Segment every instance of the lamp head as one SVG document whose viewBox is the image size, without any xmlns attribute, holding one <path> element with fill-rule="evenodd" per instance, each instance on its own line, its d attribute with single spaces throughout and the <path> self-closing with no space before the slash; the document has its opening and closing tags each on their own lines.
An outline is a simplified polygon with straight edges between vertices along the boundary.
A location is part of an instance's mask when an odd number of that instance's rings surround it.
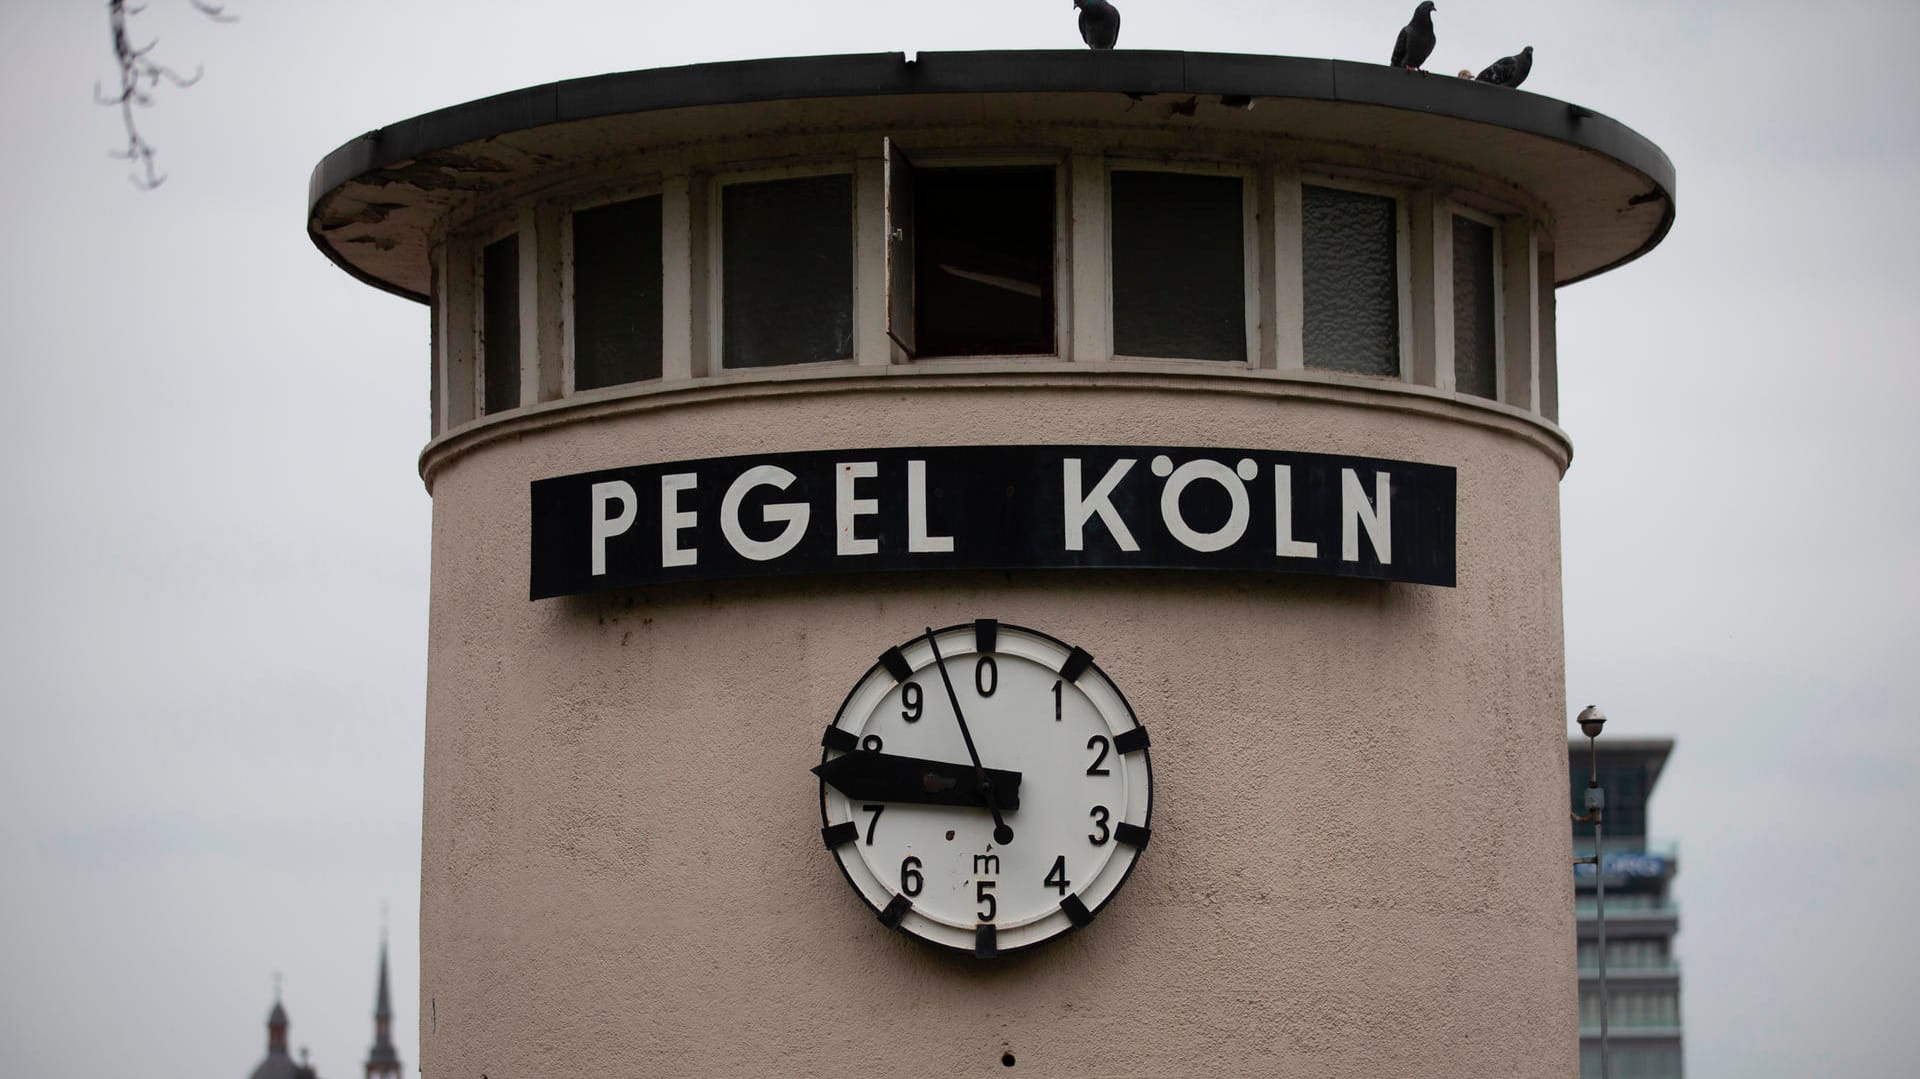
<svg viewBox="0 0 1920 1079">
<path fill-rule="evenodd" d="M 1602 711 L 1595 706 L 1589 705 L 1578 714 L 1577 721 L 1584 734 L 1591 739 L 1598 737 L 1606 721 L 1606 717 Z"/>
</svg>

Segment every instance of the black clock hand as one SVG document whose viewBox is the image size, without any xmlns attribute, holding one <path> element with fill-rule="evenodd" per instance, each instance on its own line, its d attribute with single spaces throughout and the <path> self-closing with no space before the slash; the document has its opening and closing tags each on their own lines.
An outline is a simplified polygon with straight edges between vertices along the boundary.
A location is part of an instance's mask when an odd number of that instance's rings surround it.
<svg viewBox="0 0 1920 1079">
<path fill-rule="evenodd" d="M 933 627 L 927 627 L 926 635 L 962 735 L 970 756 L 978 788 L 995 822 L 994 841 L 1004 846 L 1013 840 L 1014 832 L 1003 819 L 989 774 L 984 767 L 963 715 L 960 704 L 936 642 Z"/>
<path fill-rule="evenodd" d="M 987 807 L 972 765 L 855 750 L 813 768 L 812 772 L 851 800 L 950 806 Z M 990 769 L 986 772 L 998 804 L 1009 811 L 1017 809 L 1021 773 Z"/>
</svg>

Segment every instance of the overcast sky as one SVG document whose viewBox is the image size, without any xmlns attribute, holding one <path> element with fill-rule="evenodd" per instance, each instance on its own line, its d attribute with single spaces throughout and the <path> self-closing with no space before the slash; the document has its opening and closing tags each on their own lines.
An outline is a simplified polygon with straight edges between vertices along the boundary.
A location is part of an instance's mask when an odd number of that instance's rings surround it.
<svg viewBox="0 0 1920 1079">
<path fill-rule="evenodd" d="M 180 0 L 151 0 L 134 33 L 202 83 L 161 93 L 141 118 L 169 181 L 144 193 L 106 155 L 121 139 L 117 113 L 91 104 L 94 82 L 112 79 L 104 0 L 3 0 L 0 78 L 0 359 L 12 402 L 0 424 L 3 749 L 0 753 L 0 1075 L 244 1077 L 261 1056 L 274 970 L 283 973 L 294 1038 L 333 1079 L 356 1073 L 368 1047 L 382 903 L 390 904 L 398 1043 L 416 1068 L 417 899 L 429 502 L 414 468 L 427 426 L 427 311 L 354 282 L 313 249 L 304 235 L 306 180 L 320 157 L 363 131 L 449 104 L 556 79 L 713 60 L 820 53 L 1077 46 L 1069 0 L 685 4 L 229 0 L 241 22 L 208 24 Z M 1611 114 L 1662 145 L 1679 169 L 1678 227 L 1651 257 L 1559 294 L 1562 418 L 1577 447 L 1563 490 L 1568 705 L 1601 704 L 1618 736 L 1673 735 L 1679 743 L 1652 807 L 1653 830 L 1679 841 L 1687 1069 L 1692 1077 L 1908 1076 L 1920 1051 L 1920 959 L 1909 908 L 1920 887 L 1911 819 L 1920 730 L 1899 680 L 1920 641 L 1920 440 L 1910 419 L 1918 401 L 1920 4 L 1448 0 L 1437 16 L 1436 70 L 1474 67 L 1534 44 L 1533 90 Z M 1265 52 L 1384 61 L 1412 3 L 1124 2 L 1123 47 Z"/>
</svg>

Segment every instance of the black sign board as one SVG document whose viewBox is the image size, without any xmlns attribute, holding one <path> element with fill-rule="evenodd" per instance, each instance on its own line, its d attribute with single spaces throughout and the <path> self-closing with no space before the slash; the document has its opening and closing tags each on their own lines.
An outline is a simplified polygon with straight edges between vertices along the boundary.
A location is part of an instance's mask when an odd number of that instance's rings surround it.
<svg viewBox="0 0 1920 1079">
<path fill-rule="evenodd" d="M 531 598 L 541 598 L 634 586 L 745 577 L 882 570 L 1139 568 L 1293 572 L 1454 586 L 1456 473 L 1451 467 L 1349 456 L 1211 448 L 1044 445 L 861 449 L 729 457 L 614 469 L 532 482 Z"/>
</svg>

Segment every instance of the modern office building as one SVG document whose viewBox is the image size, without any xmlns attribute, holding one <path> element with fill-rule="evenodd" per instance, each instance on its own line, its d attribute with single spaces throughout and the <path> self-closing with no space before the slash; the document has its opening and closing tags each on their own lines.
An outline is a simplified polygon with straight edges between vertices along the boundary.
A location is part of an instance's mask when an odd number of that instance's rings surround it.
<svg viewBox="0 0 1920 1079">
<path fill-rule="evenodd" d="M 1678 1079 L 1683 1073 L 1680 973 L 1673 946 L 1680 919 L 1670 890 L 1680 864 L 1674 844 L 1650 840 L 1648 801 L 1674 743 L 1669 739 L 1610 739 L 1598 739 L 1598 771 L 1606 802 L 1603 827 L 1609 1039 L 1612 1079 Z M 1597 1078 L 1601 1074 L 1598 918 L 1594 866 L 1576 866 L 1577 954 L 1580 989 L 1581 1076 Z M 1573 813 L 1584 814 L 1584 794 L 1592 770 L 1587 740 L 1571 739 L 1568 744 Z M 1576 856 L 1591 856 L 1594 846 L 1591 824 L 1573 825 Z"/>
<path fill-rule="evenodd" d="M 1674 168 L 1657 146 L 1594 109 L 1466 80 L 1328 59 L 1121 50 L 816 56 L 621 73 L 513 91 L 370 131 L 321 160 L 310 186 L 308 236 L 347 273 L 422 305 L 431 392 L 419 469 L 433 500 L 421 888 L 421 1063 L 427 1076 L 844 1075 L 1570 1076 L 1576 1069 L 1574 927 L 1562 793 L 1564 687 L 1558 485 L 1573 456 L 1560 414 L 1555 290 L 1646 255 L 1674 222 Z"/>
</svg>

